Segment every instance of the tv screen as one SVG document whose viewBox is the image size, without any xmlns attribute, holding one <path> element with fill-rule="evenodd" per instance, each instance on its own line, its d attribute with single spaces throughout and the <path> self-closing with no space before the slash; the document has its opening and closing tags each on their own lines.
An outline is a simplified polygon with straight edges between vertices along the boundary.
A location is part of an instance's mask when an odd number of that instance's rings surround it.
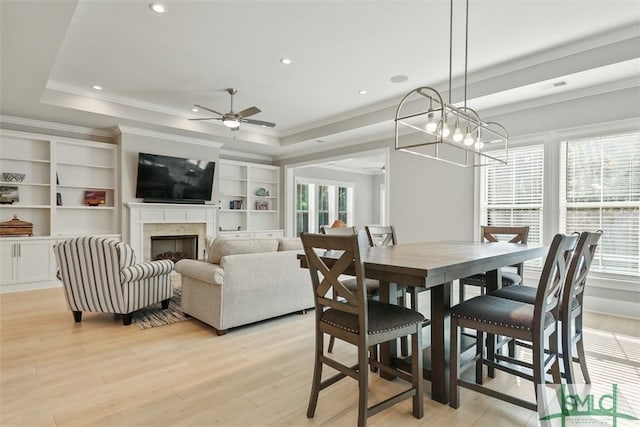
<svg viewBox="0 0 640 427">
<path fill-rule="evenodd" d="M 187 159 L 153 154 L 145 153 L 138 153 L 138 164 L 136 198 L 143 198 L 147 201 L 174 201 L 200 203 L 211 200 L 215 163 L 214 161 Z"/>
</svg>

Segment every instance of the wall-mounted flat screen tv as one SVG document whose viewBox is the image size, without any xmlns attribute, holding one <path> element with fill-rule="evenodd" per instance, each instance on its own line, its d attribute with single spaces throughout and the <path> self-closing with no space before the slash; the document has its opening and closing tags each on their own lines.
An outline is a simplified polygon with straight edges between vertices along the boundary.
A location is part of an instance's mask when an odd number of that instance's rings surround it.
<svg viewBox="0 0 640 427">
<path fill-rule="evenodd" d="M 215 162 L 206 160 L 189 159 L 146 153 L 138 153 L 138 160 L 136 198 L 143 198 L 147 202 L 202 203 L 211 200 L 215 166 Z"/>
</svg>

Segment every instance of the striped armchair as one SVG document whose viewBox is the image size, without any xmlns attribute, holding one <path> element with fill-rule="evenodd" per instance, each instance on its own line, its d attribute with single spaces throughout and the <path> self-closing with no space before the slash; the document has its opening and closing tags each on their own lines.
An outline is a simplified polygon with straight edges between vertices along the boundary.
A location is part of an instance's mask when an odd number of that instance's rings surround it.
<svg viewBox="0 0 640 427">
<path fill-rule="evenodd" d="M 161 301 L 163 310 L 167 308 L 172 295 L 172 286 L 169 273 L 173 270 L 173 262 L 169 260 L 154 261 L 136 264 L 132 248 L 125 243 L 101 237 L 90 237 L 85 236 L 71 239 L 54 245 L 54 251 L 58 267 L 58 278 L 62 281 L 68 306 L 72 312 L 76 322 L 82 322 L 82 311 L 123 314 L 123 325 L 131 325 L 133 312 L 139 309 Z"/>
</svg>

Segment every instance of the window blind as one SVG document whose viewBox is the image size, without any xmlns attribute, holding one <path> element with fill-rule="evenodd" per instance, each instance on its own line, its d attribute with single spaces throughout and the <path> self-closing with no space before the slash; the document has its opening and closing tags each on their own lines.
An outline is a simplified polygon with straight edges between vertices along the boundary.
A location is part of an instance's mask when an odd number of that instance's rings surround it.
<svg viewBox="0 0 640 427">
<path fill-rule="evenodd" d="M 486 166 L 481 173 L 481 215 L 483 224 L 495 226 L 523 226 L 528 225 L 530 229 L 528 243 L 542 243 L 544 150 L 543 145 L 530 145 L 532 146 L 510 148 L 507 160 L 507 165 L 493 164 Z M 503 159 L 505 153 L 501 153 L 495 157 Z"/>
<path fill-rule="evenodd" d="M 561 152 L 561 181 L 560 196 L 561 212 L 560 225 L 563 232 L 604 230 L 591 270 L 595 271 L 633 275 L 640 275 L 640 133 L 629 134 L 563 141 Z"/>
</svg>

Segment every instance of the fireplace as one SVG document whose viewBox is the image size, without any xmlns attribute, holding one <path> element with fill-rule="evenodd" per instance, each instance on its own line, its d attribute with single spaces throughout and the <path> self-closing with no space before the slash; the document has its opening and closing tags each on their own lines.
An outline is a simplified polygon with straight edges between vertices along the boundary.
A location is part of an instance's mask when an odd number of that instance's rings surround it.
<svg viewBox="0 0 640 427">
<path fill-rule="evenodd" d="M 151 237 L 162 236 L 190 236 L 197 235 L 196 254 L 193 258 L 198 259 L 204 259 L 205 238 L 216 234 L 216 215 L 217 207 L 210 205 L 192 205 L 141 203 L 127 203 L 130 210 L 129 227 L 130 243 L 138 259 L 146 261 L 152 260 L 151 251 Z M 177 250 L 173 247 L 165 251 L 181 251 L 181 248 Z"/>
<path fill-rule="evenodd" d="M 175 263 L 182 259 L 197 259 L 198 249 L 198 235 L 172 235 L 168 236 L 150 236 L 151 248 L 150 260 L 169 259 Z"/>
</svg>

